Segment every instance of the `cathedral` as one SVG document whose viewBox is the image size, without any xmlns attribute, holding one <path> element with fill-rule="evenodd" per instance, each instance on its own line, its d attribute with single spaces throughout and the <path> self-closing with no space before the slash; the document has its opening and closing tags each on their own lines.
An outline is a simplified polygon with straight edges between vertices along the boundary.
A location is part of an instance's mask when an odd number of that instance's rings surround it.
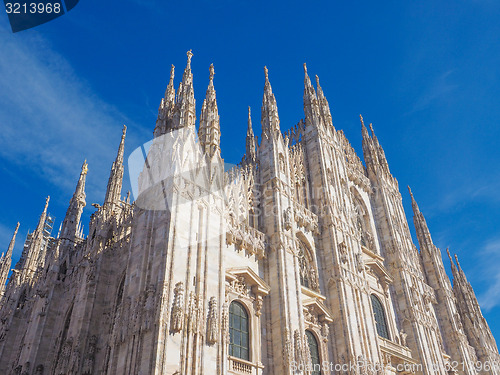
<svg viewBox="0 0 500 375">
<path fill-rule="evenodd" d="M 200 375 L 291 375 L 500 374 L 498 347 L 457 257 L 449 255 L 454 283 L 447 277 L 440 250 L 435 246 L 424 217 L 410 190 L 418 247 L 413 243 L 399 188 L 371 124 L 366 127 L 361 116 L 363 163 L 341 130 L 334 128 L 330 108 L 317 78 L 313 87 L 304 63 L 303 119 L 285 133 L 281 131 L 277 104 L 266 67 L 261 114 L 262 135 L 255 136 L 249 108 L 245 153 L 237 167 L 226 168 L 220 146 L 221 131 L 212 66 L 197 125 L 190 50 L 178 90 L 174 90 L 174 66 L 159 110 L 150 145 L 141 155 L 141 171 L 137 175 L 137 194 L 122 196 L 126 126 L 123 131 L 102 204 L 94 204 L 87 235 L 83 234 L 81 216 L 86 203 L 85 186 L 89 170 L 85 161 L 59 232 L 53 236 L 54 219 L 48 214 L 49 197 L 34 231 L 26 239 L 21 258 L 11 271 L 12 254 L 19 223 L 6 253 L 0 258 L 0 374 L 35 375 Z"/>
</svg>

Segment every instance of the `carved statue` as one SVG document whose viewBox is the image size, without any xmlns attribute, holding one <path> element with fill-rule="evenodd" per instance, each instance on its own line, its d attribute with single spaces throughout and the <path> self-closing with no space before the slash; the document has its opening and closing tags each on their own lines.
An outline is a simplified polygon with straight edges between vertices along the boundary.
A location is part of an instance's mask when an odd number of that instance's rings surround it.
<svg viewBox="0 0 500 375">
<path fill-rule="evenodd" d="M 213 344 L 217 342 L 218 334 L 218 306 L 216 297 L 211 297 L 209 303 L 209 309 L 207 325 L 207 341 L 209 344 Z"/>
<path fill-rule="evenodd" d="M 179 332 L 182 328 L 183 320 L 184 312 L 183 314 L 184 294 L 184 287 L 182 282 L 178 282 L 175 286 L 174 293 L 174 297 L 172 309 L 171 324 L 171 332 Z"/>
</svg>

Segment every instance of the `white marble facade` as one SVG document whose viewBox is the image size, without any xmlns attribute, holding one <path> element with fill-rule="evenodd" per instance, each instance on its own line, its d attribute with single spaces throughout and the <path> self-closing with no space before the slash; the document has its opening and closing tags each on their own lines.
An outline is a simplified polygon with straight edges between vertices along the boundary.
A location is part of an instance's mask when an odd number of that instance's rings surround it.
<svg viewBox="0 0 500 375">
<path fill-rule="evenodd" d="M 397 180 L 391 175 L 385 154 L 370 124 L 370 133 L 361 117 L 364 165 L 342 132 L 334 128 L 329 106 L 317 78 L 314 89 L 304 64 L 304 119 L 285 133 L 281 133 L 277 105 L 266 70 L 261 116 L 262 134 L 254 137 L 249 109 L 246 152 L 239 165 L 225 172 L 220 145 L 221 130 L 214 85 L 214 67 L 209 68 L 209 83 L 197 125 L 191 66 L 191 52 L 177 92 L 174 88 L 174 67 L 159 112 L 152 143 L 139 178 L 139 191 L 135 201 L 121 196 L 125 134 L 124 126 L 117 157 L 113 164 L 103 205 L 94 205 L 87 238 L 82 233 L 80 221 L 85 202 L 86 162 L 83 167 L 59 235 L 53 238 L 45 230 L 48 199 L 36 230 L 30 234 L 22 255 L 2 293 L 0 312 L 0 374 L 184 374 L 309 374 L 375 375 L 382 374 L 500 374 L 498 349 L 458 260 L 452 261 L 453 287 L 445 272 L 440 250 L 434 245 L 422 213 L 411 194 L 419 251 L 412 240 Z M 0 280 L 4 286 L 11 264 L 15 235 L 6 255 L 0 259 Z"/>
</svg>

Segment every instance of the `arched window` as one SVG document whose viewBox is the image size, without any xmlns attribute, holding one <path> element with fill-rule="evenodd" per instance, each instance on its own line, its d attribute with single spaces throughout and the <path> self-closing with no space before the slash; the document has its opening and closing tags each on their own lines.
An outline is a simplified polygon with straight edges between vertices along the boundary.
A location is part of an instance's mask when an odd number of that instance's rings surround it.
<svg viewBox="0 0 500 375">
<path fill-rule="evenodd" d="M 388 329 L 384 309 L 378 297 L 372 294 L 371 296 L 372 308 L 376 323 L 376 327 L 378 335 L 385 339 L 389 339 Z"/>
<path fill-rule="evenodd" d="M 321 365 L 319 353 L 319 348 L 318 343 L 313 333 L 308 330 L 306 330 L 306 337 L 307 337 L 310 354 L 311 360 L 311 375 L 320 375 L 321 373 Z"/>
<path fill-rule="evenodd" d="M 229 311 L 229 328 L 230 336 L 229 355 L 246 360 L 250 360 L 249 349 L 249 324 L 248 313 L 241 303 L 234 301 L 230 304 Z"/>
</svg>

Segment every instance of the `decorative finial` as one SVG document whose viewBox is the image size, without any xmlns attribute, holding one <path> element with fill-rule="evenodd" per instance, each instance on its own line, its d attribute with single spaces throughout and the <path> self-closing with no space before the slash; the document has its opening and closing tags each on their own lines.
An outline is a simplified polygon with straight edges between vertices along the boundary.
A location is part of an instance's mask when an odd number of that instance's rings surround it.
<svg viewBox="0 0 500 375">
<path fill-rule="evenodd" d="M 122 138 L 124 138 L 126 134 L 127 127 L 124 123 L 122 131 Z"/>
<path fill-rule="evenodd" d="M 449 248 L 446 249 L 447 253 L 447 254 L 451 263 L 454 265 L 453 260 L 452 262 L 452 258 L 450 253 Z"/>
<path fill-rule="evenodd" d="M 86 158 L 82 166 L 82 170 L 81 174 L 84 175 L 86 175 L 88 171 L 88 165 L 86 161 Z"/>
<path fill-rule="evenodd" d="M 364 121 L 362 115 L 361 114 L 359 115 L 362 126 L 364 127 Z"/>
<path fill-rule="evenodd" d="M 372 123 L 370 123 L 369 126 L 372 136 L 373 137 L 375 137 L 375 135 Z"/>
<path fill-rule="evenodd" d="M 264 70 L 266 82 L 268 79 L 268 70 L 266 66 L 264 66 Z"/>
<path fill-rule="evenodd" d="M 304 73 L 307 74 L 307 68 L 306 63 L 303 63 Z"/>
<path fill-rule="evenodd" d="M 174 78 L 175 67 L 172 63 L 170 73 L 170 81 L 173 82 Z"/>
<path fill-rule="evenodd" d="M 413 200 L 413 196 L 412 191 L 409 185 L 407 187 L 411 197 L 412 197 Z"/>
<path fill-rule="evenodd" d="M 47 196 L 46 201 L 45 208 L 47 208 L 50 200 L 50 196 Z"/>
<path fill-rule="evenodd" d="M 459 269 L 461 269 L 461 268 L 458 258 L 457 254 L 454 254 L 454 257 L 456 262 Z"/>
<path fill-rule="evenodd" d="M 318 75 L 315 75 L 316 83 L 318 88 L 320 88 L 319 78 Z"/>
<path fill-rule="evenodd" d="M 213 62 L 210 66 L 209 70 L 210 72 L 210 77 L 209 75 L 210 81 L 210 83 L 213 83 L 214 75 L 215 74 L 214 69 Z"/>
<path fill-rule="evenodd" d="M 190 67 L 191 61 L 191 59 L 193 55 L 192 50 L 189 50 L 187 53 L 188 60 L 187 63 L 188 67 Z"/>
<path fill-rule="evenodd" d="M 252 107 L 248 106 L 248 117 L 251 118 L 251 108 Z"/>
</svg>

